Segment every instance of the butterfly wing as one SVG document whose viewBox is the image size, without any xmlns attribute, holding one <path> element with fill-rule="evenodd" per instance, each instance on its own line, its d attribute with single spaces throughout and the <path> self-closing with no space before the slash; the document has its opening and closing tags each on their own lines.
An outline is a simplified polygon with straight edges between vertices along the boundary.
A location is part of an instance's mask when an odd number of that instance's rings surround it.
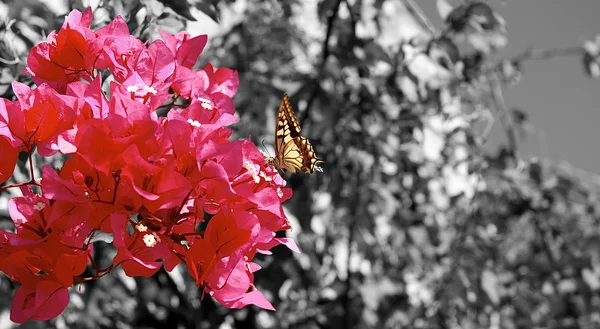
<svg viewBox="0 0 600 329">
<path fill-rule="evenodd" d="M 290 139 L 284 146 L 281 152 L 277 155 L 279 164 L 279 168 L 285 169 L 294 175 L 297 169 L 303 170 L 303 158 L 301 149 L 299 148 L 294 139 Z"/>
<path fill-rule="evenodd" d="M 278 168 L 284 168 L 293 173 L 296 171 L 293 169 L 291 170 L 285 166 L 285 158 L 291 158 L 297 154 L 294 150 L 294 146 L 293 135 L 299 135 L 299 131 L 295 129 L 292 131 L 293 127 L 297 127 L 297 120 L 295 120 L 295 116 L 291 107 L 287 93 L 282 99 L 279 106 L 275 134 L 275 155 L 271 161 L 274 166 Z M 290 117 L 289 113 L 293 114 L 293 119 L 296 124 L 290 122 Z"/>
<path fill-rule="evenodd" d="M 304 172 L 308 173 L 312 173 L 316 170 L 317 171 L 322 171 L 321 167 L 318 166 L 318 164 L 324 162 L 316 156 L 313 147 L 307 138 L 300 136 L 294 139 L 295 143 L 297 146 L 301 155 L 302 161 L 302 166 L 298 168 Z"/>
<path fill-rule="evenodd" d="M 282 99 L 279 107 L 278 116 L 285 116 L 287 122 L 289 126 L 290 134 L 292 138 L 300 137 L 301 128 L 299 124 L 294 111 L 291 105 L 289 98 L 287 94 L 285 94 Z"/>
<path fill-rule="evenodd" d="M 316 164 L 323 161 L 316 157 L 312 146 L 308 140 L 304 137 L 300 136 L 301 129 L 290 103 L 287 93 L 282 99 L 279 106 L 275 138 L 275 156 L 267 160 L 278 169 L 285 169 L 291 173 L 295 173 L 297 169 L 306 172 L 311 173 L 320 169 Z"/>
</svg>

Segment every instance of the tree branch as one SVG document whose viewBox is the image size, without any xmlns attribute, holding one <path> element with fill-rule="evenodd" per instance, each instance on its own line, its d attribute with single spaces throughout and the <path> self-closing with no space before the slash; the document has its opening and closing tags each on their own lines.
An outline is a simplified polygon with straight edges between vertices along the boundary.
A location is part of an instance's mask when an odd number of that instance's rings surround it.
<svg viewBox="0 0 600 329">
<path fill-rule="evenodd" d="M 328 58 L 330 54 L 329 44 L 334 25 L 342 0 L 338 0 L 329 15 L 327 19 L 327 25 L 325 38 L 323 44 L 322 58 L 318 70 L 318 76 L 314 80 L 314 86 L 310 96 L 307 103 L 304 116 L 299 121 L 300 126 L 302 127 L 305 121 L 309 120 L 311 107 L 316 97 L 318 90 L 318 82 L 323 74 L 324 69 Z"/>
<path fill-rule="evenodd" d="M 327 21 L 327 26 L 325 39 L 323 43 L 323 47 L 322 60 L 320 66 L 320 71 L 323 69 L 330 54 L 329 44 L 332 32 L 333 32 L 333 28 L 342 0 L 338 0 L 335 5 L 333 9 L 329 14 Z"/>
</svg>

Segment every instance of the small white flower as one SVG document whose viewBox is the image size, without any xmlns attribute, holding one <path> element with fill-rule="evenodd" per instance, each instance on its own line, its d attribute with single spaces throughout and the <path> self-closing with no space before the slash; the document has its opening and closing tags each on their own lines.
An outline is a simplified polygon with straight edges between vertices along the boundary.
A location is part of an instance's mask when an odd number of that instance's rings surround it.
<svg viewBox="0 0 600 329">
<path fill-rule="evenodd" d="M 280 199 L 281 198 L 285 195 L 284 194 L 283 191 L 280 186 L 279 188 L 278 186 L 277 191 L 277 193 Z"/>
<path fill-rule="evenodd" d="M 37 204 L 33 206 L 34 209 L 40 211 L 45 208 L 46 204 L 42 202 L 38 202 Z"/>
<path fill-rule="evenodd" d="M 139 86 L 131 85 L 133 86 L 128 86 L 127 89 L 128 92 L 133 93 L 137 92 L 139 88 L 137 87 Z"/>
<path fill-rule="evenodd" d="M 190 247 L 189 242 L 186 240 L 181 240 L 180 243 L 182 246 L 186 247 L 186 249 L 189 249 Z"/>
<path fill-rule="evenodd" d="M 256 169 L 254 165 L 251 161 L 246 160 L 245 162 L 244 160 L 244 166 L 252 175 L 254 181 L 257 185 L 260 181 L 260 177 L 259 174 Z"/>
<path fill-rule="evenodd" d="M 143 238 L 144 244 L 148 247 L 154 247 L 157 243 L 157 239 L 156 241 L 155 235 L 151 234 L 145 234 Z"/>
<path fill-rule="evenodd" d="M 201 97 L 196 98 L 201 102 L 201 106 L 205 109 L 209 110 L 213 110 L 214 107 L 213 106 L 211 103 L 212 103 L 212 101 L 208 99 Z"/>
<path fill-rule="evenodd" d="M 155 89 L 151 86 L 146 86 L 145 88 L 147 92 L 151 93 L 155 95 L 157 94 L 157 90 Z"/>
<path fill-rule="evenodd" d="M 140 223 L 141 224 L 137 224 L 136 227 L 135 227 L 137 231 L 141 232 L 145 232 L 147 231 L 147 227 L 144 225 Z"/>
<path fill-rule="evenodd" d="M 272 177 L 268 176 L 264 171 L 262 171 L 258 174 L 265 179 L 265 181 L 269 182 L 273 180 Z"/>
<path fill-rule="evenodd" d="M 194 127 L 200 127 L 201 125 L 201 123 L 196 120 L 190 119 L 188 119 L 187 122 Z"/>
</svg>

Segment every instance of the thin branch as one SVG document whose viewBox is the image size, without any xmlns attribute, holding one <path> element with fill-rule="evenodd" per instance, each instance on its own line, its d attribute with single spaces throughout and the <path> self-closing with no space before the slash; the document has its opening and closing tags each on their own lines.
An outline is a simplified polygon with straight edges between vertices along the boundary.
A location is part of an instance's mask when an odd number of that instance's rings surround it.
<svg viewBox="0 0 600 329">
<path fill-rule="evenodd" d="M 501 70 L 503 63 L 507 61 L 519 64 L 529 60 L 546 60 L 551 59 L 557 57 L 565 57 L 570 56 L 581 55 L 584 51 L 582 47 L 578 46 L 574 47 L 559 48 L 541 49 L 534 49 L 530 48 L 515 56 L 500 60 L 499 62 L 495 63 L 490 67 L 483 70 L 483 75 L 486 75 L 490 73 L 495 70 Z"/>
<path fill-rule="evenodd" d="M 426 27 L 429 31 L 430 33 L 435 34 L 436 29 L 432 22 L 427 18 L 419 6 L 412 0 L 405 0 L 403 1 L 408 11 L 416 18 L 421 22 L 422 26 Z"/>
<path fill-rule="evenodd" d="M 533 214 L 533 223 L 536 230 L 537 230 L 540 237 L 543 250 L 547 257 L 550 265 L 551 265 L 552 269 L 556 269 L 560 267 L 550 245 L 547 239 L 547 230 L 544 229 L 538 217 L 534 216 L 537 214 Z"/>
<path fill-rule="evenodd" d="M 550 59 L 556 57 L 579 55 L 583 52 L 583 48 L 579 46 L 575 47 L 560 48 L 542 49 L 528 49 L 522 53 L 510 59 L 511 61 L 518 62 L 522 62 L 528 60 L 541 60 Z"/>
<path fill-rule="evenodd" d="M 493 73 L 488 76 L 491 98 L 500 116 L 501 122 L 507 136 L 509 149 L 517 161 L 520 162 L 521 158 L 520 156 L 518 140 L 511 114 L 505 103 L 505 102 L 500 81 L 496 73 Z"/>
</svg>

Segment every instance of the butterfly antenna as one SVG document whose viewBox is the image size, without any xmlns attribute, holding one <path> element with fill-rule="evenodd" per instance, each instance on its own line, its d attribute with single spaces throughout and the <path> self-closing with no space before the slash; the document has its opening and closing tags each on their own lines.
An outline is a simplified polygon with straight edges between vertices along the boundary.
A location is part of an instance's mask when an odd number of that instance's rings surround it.
<svg viewBox="0 0 600 329">
<path fill-rule="evenodd" d="M 261 143 L 264 149 L 266 154 L 270 157 L 271 157 L 270 153 L 267 148 L 264 141 L 263 139 Z"/>
</svg>

